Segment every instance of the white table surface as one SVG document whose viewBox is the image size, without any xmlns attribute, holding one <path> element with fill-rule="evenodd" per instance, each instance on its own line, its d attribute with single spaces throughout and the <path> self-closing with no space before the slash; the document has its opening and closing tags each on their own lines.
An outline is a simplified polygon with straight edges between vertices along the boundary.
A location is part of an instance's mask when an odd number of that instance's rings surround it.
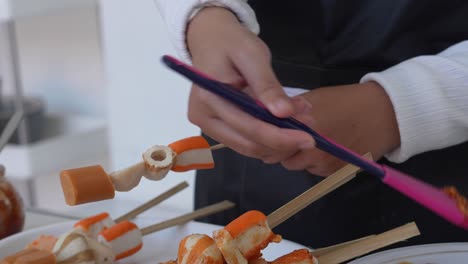
<svg viewBox="0 0 468 264">
<path fill-rule="evenodd" d="M 28 211 L 26 211 L 25 218 L 24 230 L 26 230 L 38 227 L 57 223 L 66 221 L 70 221 L 71 219 L 53 215 L 43 213 Z"/>
</svg>

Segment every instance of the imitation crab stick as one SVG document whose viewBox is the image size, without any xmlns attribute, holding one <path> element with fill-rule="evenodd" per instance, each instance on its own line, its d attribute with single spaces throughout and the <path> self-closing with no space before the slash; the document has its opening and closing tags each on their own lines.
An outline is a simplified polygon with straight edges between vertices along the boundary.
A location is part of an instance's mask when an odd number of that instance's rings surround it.
<svg viewBox="0 0 468 264">
<path fill-rule="evenodd" d="M 108 264 L 113 263 L 115 259 L 115 255 L 111 248 L 107 247 L 94 238 L 88 236 L 79 229 L 75 229 L 62 235 L 58 240 L 53 249 L 53 253 L 56 255 L 57 263 L 74 263 L 78 260 L 82 263 Z"/>
<path fill-rule="evenodd" d="M 212 151 L 209 144 L 203 137 L 199 136 L 194 136 L 177 141 L 170 144 L 169 143 L 169 147 L 176 153 L 174 165 L 172 166 L 171 170 L 178 172 L 181 172 L 198 169 L 210 169 L 214 167 L 214 163 L 212 155 Z"/>
<path fill-rule="evenodd" d="M 51 252 L 54 246 L 57 241 L 57 237 L 50 235 L 41 235 L 36 239 L 31 242 L 31 243 L 26 246 L 26 248 L 35 248 L 41 250 L 45 250 Z"/>
<path fill-rule="evenodd" d="M 79 221 L 74 224 L 74 228 L 79 228 L 89 236 L 92 237 L 97 237 L 101 231 L 106 229 L 114 225 L 115 225 L 115 223 L 108 213 L 104 212 L 90 217 L 88 217 Z"/>
<path fill-rule="evenodd" d="M 224 264 L 224 259 L 221 253 L 217 247 L 215 241 L 210 237 L 206 235 L 202 234 L 193 234 L 186 237 L 180 242 L 178 251 L 177 260 L 176 264 L 203 264 L 207 263 L 212 264 Z"/>
<path fill-rule="evenodd" d="M 282 237 L 272 232 L 271 228 L 269 227 L 267 217 L 260 211 L 253 210 L 245 213 L 232 221 L 222 229 L 213 232 L 213 237 L 217 246 L 223 255 L 227 263 L 248 263 L 249 260 L 259 258 L 261 255 L 260 251 L 266 247 L 272 242 L 280 242 Z"/>
<path fill-rule="evenodd" d="M 168 146 L 157 145 L 150 148 L 142 154 L 143 161 L 121 170 L 107 174 L 101 166 L 97 165 L 74 169 L 65 170 L 61 172 L 60 177 L 63 190 L 67 204 L 71 205 L 75 205 L 107 199 L 111 199 L 115 196 L 115 191 L 129 191 L 138 185 L 142 177 L 152 180 L 160 180 L 165 177 L 170 170 L 180 172 L 197 169 L 209 169 L 214 167 L 214 163 L 210 147 L 207 141 L 201 136 L 196 136 L 183 139 L 172 143 Z"/>
<path fill-rule="evenodd" d="M 141 232 L 137 225 L 129 221 L 124 221 L 109 228 L 102 231 L 99 235 L 98 240 L 104 245 L 112 249 L 115 255 L 115 260 L 117 260 L 133 255 L 141 249 L 143 245 L 142 237 L 143 237 Z"/>
<path fill-rule="evenodd" d="M 272 261 L 271 264 L 318 264 L 318 260 L 313 256 L 309 250 L 305 249 L 300 249 L 292 252 L 276 259 L 276 260 Z"/>
<path fill-rule="evenodd" d="M 13 255 L 5 257 L 0 263 L 3 264 L 55 264 L 56 260 L 55 256 L 50 252 L 45 250 L 41 250 L 34 248 L 29 248 L 21 251 Z"/>
</svg>

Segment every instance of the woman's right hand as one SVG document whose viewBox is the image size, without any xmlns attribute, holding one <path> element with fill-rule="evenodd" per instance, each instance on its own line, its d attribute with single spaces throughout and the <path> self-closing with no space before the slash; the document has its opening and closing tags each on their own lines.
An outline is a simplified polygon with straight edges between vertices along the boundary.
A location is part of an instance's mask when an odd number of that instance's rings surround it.
<svg viewBox="0 0 468 264">
<path fill-rule="evenodd" d="M 269 49 L 263 41 L 241 24 L 233 13 L 226 9 L 218 7 L 208 7 L 200 11 L 189 24 L 187 31 L 187 45 L 193 60 L 193 66 L 217 80 L 230 84 L 244 91 L 264 104 L 268 110 L 278 117 L 287 117 L 311 112 L 308 105 L 303 102 L 297 102 L 286 95 L 272 69 Z M 191 90 L 188 116 L 190 121 L 201 128 L 204 133 L 239 153 L 251 157 L 260 159 L 268 163 L 278 163 L 303 150 L 314 148 L 315 143 L 312 137 L 305 133 L 300 131 L 279 128 L 254 118 L 223 99 L 209 92 L 194 86 Z"/>
</svg>

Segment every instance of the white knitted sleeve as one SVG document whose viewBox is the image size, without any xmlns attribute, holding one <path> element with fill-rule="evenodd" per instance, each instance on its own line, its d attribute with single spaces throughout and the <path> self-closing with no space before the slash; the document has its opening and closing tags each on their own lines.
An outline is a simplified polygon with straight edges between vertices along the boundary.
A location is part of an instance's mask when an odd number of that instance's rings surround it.
<svg viewBox="0 0 468 264">
<path fill-rule="evenodd" d="M 360 82 L 375 81 L 385 89 L 393 105 L 397 120 L 401 139 L 401 146 L 385 157 L 394 162 L 402 162 L 415 155 L 432 150 L 440 149 L 458 144 L 468 140 L 468 40 L 455 45 L 436 55 L 415 57 L 379 73 L 371 73 L 364 76 Z"/>
<path fill-rule="evenodd" d="M 227 8 L 236 14 L 239 20 L 249 29 L 257 35 L 259 31 L 259 26 L 254 12 L 247 3 L 247 0 L 155 0 L 161 14 L 167 25 L 170 37 L 172 42 L 182 59 L 187 62 L 191 62 L 186 43 L 186 30 L 188 22 L 193 18 L 198 11 L 207 6 L 219 6 Z"/>
</svg>

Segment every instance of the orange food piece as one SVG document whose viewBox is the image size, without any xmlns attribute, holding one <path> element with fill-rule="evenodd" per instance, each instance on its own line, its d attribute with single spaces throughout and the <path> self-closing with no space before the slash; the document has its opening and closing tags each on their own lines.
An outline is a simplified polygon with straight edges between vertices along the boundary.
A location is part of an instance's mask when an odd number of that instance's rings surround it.
<svg viewBox="0 0 468 264">
<path fill-rule="evenodd" d="M 204 169 L 209 169 L 214 168 L 214 163 L 209 143 L 201 136 L 193 136 L 172 143 L 167 146 L 172 149 L 172 151 L 176 153 L 175 162 L 172 166 L 171 170 L 177 172 L 183 172 L 191 170 Z"/>
<path fill-rule="evenodd" d="M 231 235 L 234 238 L 254 225 L 256 225 L 264 222 L 268 219 L 267 218 L 262 212 L 254 210 L 252 210 L 245 213 L 229 223 L 229 224 L 225 226 L 225 228 Z"/>
<path fill-rule="evenodd" d="M 74 205 L 114 198 L 115 193 L 113 185 L 108 175 L 100 165 L 94 165 L 96 166 L 91 166 L 67 170 L 62 171 L 60 175 L 61 183 L 66 202 L 69 205 Z"/>
<path fill-rule="evenodd" d="M 17 253 L 13 255 L 9 256 L 2 260 L 1 264 L 55 264 L 56 262 L 55 256 L 51 252 L 34 248 L 28 248 Z"/>
<path fill-rule="evenodd" d="M 299 249 L 301 250 L 296 250 L 290 253 L 278 258 L 272 262 L 270 263 L 275 264 L 282 264 L 301 263 L 305 264 L 308 263 L 313 264 L 314 262 L 313 258 L 310 253 L 307 249 Z"/>
<path fill-rule="evenodd" d="M 139 244 L 139 245 L 126 251 L 121 253 L 117 255 L 116 254 L 115 260 L 119 260 L 130 256 L 138 252 L 143 246 L 143 244 Z"/>
<path fill-rule="evenodd" d="M 54 246 L 58 239 L 57 237 L 49 235 L 40 235 L 39 238 L 36 239 L 26 246 L 26 248 L 34 248 L 47 251 L 52 252 Z"/>
<path fill-rule="evenodd" d="M 133 230 L 138 229 L 137 225 L 129 221 L 124 221 L 120 223 L 115 225 L 111 228 L 107 229 L 100 233 L 100 235 L 104 237 L 107 241 L 112 241 L 116 239 L 126 233 Z"/>
<path fill-rule="evenodd" d="M 187 166 L 182 166 L 174 165 L 171 170 L 177 172 L 184 172 L 192 170 L 210 169 L 214 168 L 214 163 L 194 163 L 196 164 L 191 164 Z"/>
<path fill-rule="evenodd" d="M 217 259 L 215 255 L 206 254 L 210 247 L 216 246 L 215 241 L 210 237 L 204 234 L 192 247 L 188 253 L 187 250 L 188 246 L 186 244 L 190 236 L 185 237 L 180 243 L 178 253 L 178 259 L 179 263 L 203 263 L 210 264 L 223 263 L 222 256 L 221 258 L 221 253 L 218 253 L 220 258 L 221 259 Z M 185 256 L 188 254 L 187 258 Z"/>
<path fill-rule="evenodd" d="M 178 154 L 188 150 L 203 148 L 210 148 L 210 146 L 206 139 L 201 136 L 193 136 L 176 141 L 168 145 L 172 150 Z"/>
<path fill-rule="evenodd" d="M 105 219 L 109 217 L 109 214 L 105 212 L 98 214 L 97 215 L 86 218 L 79 221 L 74 224 L 74 227 L 80 227 L 87 231 L 89 230 L 90 226 Z"/>
<path fill-rule="evenodd" d="M 459 193 L 457 189 L 453 186 L 447 186 L 442 189 L 442 191 L 446 193 L 450 198 L 454 199 L 457 203 L 458 207 L 462 213 L 466 216 L 468 216 L 468 201 L 464 196 Z"/>
<path fill-rule="evenodd" d="M 28 254 L 30 254 L 34 252 L 39 251 L 38 249 L 34 248 L 27 248 L 12 255 L 5 257 L 0 264 L 14 264 L 15 261 L 22 256 L 24 256 Z"/>
<path fill-rule="evenodd" d="M 122 249 L 118 252 L 113 251 L 116 254 L 115 261 L 132 255 L 139 251 L 142 248 L 143 244 L 141 241 L 141 232 L 139 238 L 132 237 L 132 232 L 136 231 L 140 232 L 140 231 L 137 225 L 129 221 L 123 221 L 107 229 L 103 230 L 100 234 L 100 238 L 104 239 L 105 243 L 109 244 L 112 249 L 114 247 L 112 243 L 119 243 L 117 241 L 120 239 L 125 239 L 128 244 Z"/>
</svg>

